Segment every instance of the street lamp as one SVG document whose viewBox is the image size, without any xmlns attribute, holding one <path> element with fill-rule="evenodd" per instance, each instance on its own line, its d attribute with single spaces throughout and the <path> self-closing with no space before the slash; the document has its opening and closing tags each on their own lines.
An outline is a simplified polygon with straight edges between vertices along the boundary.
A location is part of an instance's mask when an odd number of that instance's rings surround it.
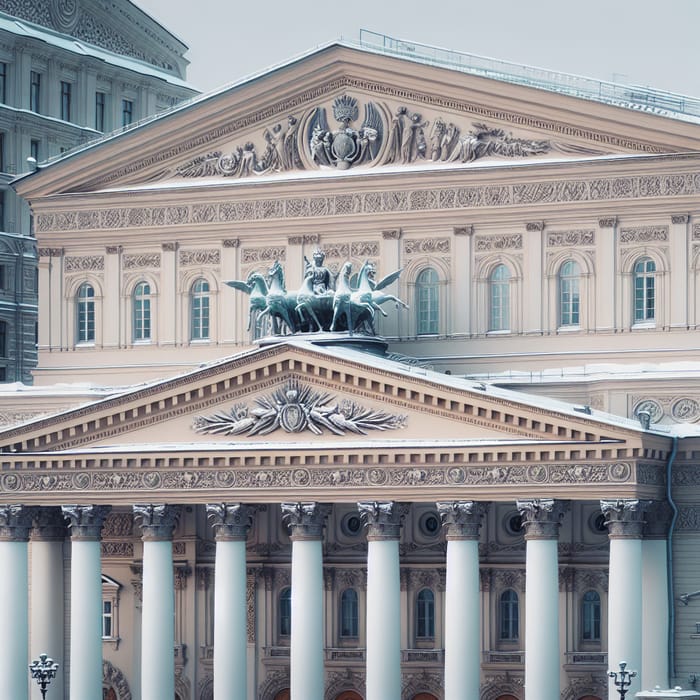
<svg viewBox="0 0 700 700">
<path fill-rule="evenodd" d="M 618 692 L 620 696 L 620 700 L 624 700 L 628 689 L 631 684 L 631 679 L 637 676 L 637 671 L 626 671 L 627 662 L 619 662 L 619 672 L 612 671 L 608 671 L 608 676 L 614 679 L 614 684 L 617 688 Z"/>
<path fill-rule="evenodd" d="M 42 700 L 45 700 L 47 688 L 50 683 L 56 676 L 58 668 L 58 664 L 56 663 L 44 653 L 39 655 L 39 660 L 34 660 L 29 666 L 29 670 L 32 678 L 36 680 L 39 686 L 42 696 Z"/>
</svg>

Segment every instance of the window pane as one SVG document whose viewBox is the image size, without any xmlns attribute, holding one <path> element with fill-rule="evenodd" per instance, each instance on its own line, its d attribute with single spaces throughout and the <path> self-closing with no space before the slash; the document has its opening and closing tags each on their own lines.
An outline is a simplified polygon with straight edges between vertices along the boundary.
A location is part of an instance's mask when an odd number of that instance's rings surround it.
<svg viewBox="0 0 700 700">
<path fill-rule="evenodd" d="M 95 338 L 95 315 L 94 290 L 91 285 L 84 283 L 79 289 L 77 297 L 77 342 L 94 342 Z"/>
<path fill-rule="evenodd" d="M 280 593 L 279 604 L 279 634 L 282 636 L 289 636 L 291 633 L 291 588 L 286 588 Z"/>
<path fill-rule="evenodd" d="M 416 602 L 417 603 L 416 614 L 416 634 L 417 638 L 430 638 L 434 637 L 434 595 L 432 591 L 428 589 L 424 589 L 419 592 Z"/>
<path fill-rule="evenodd" d="M 141 283 L 136 286 L 134 293 L 133 302 L 134 330 L 134 340 L 149 340 L 151 337 L 151 310 L 150 285 L 146 283 Z"/>
<path fill-rule="evenodd" d="M 65 121 L 71 121 L 71 97 L 72 87 L 71 83 L 65 81 L 61 81 L 61 118 Z"/>
<path fill-rule="evenodd" d="M 357 637 L 359 625 L 358 598 L 357 593 L 354 589 L 348 589 L 342 592 L 341 601 L 341 622 L 340 637 Z"/>
<path fill-rule="evenodd" d="M 581 613 L 582 617 L 582 639 L 588 641 L 599 641 L 601 637 L 601 607 L 599 594 L 595 591 L 589 591 L 583 596 Z"/>
<path fill-rule="evenodd" d="M 495 331 L 506 330 L 510 329 L 510 272 L 505 265 L 498 265 L 492 273 L 490 280 L 490 320 L 489 329 Z"/>
<path fill-rule="evenodd" d="M 655 317 L 655 263 L 649 258 L 642 258 L 635 263 L 634 270 L 634 322 L 654 321 Z"/>
<path fill-rule="evenodd" d="M 504 640 L 517 640 L 519 636 L 519 618 L 518 597 L 516 592 L 511 589 L 503 592 L 500 598 L 500 638 Z"/>
<path fill-rule="evenodd" d="M 35 71 L 31 71 L 30 76 L 30 110 L 36 112 L 40 112 L 40 100 L 41 78 L 41 74 Z"/>
<path fill-rule="evenodd" d="M 209 339 L 210 335 L 210 309 L 209 284 L 206 280 L 200 279 L 193 284 L 191 294 L 191 333 L 190 335 L 192 340 L 202 340 Z"/>
<path fill-rule="evenodd" d="M 105 108 L 106 98 L 105 93 L 97 91 L 95 95 L 95 129 L 102 132 L 105 130 Z"/>
<path fill-rule="evenodd" d="M 580 269 L 577 263 L 573 261 L 568 261 L 560 268 L 559 288 L 560 325 L 563 326 L 579 325 L 580 319 L 579 313 L 580 305 Z"/>
<path fill-rule="evenodd" d="M 417 335 L 438 334 L 439 308 L 439 289 L 438 285 L 439 281 L 437 273 L 431 268 L 427 268 L 420 273 L 416 282 Z"/>
</svg>

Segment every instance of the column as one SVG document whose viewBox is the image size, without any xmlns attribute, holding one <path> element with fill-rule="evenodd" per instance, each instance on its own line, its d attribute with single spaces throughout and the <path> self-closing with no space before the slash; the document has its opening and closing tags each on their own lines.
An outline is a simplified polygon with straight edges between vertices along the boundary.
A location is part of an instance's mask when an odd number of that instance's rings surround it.
<svg viewBox="0 0 700 700">
<path fill-rule="evenodd" d="M 640 676 L 642 657 L 642 549 L 643 505 L 639 500 L 621 499 L 614 501 L 601 500 L 601 509 L 606 518 L 610 542 L 608 610 L 608 669 L 617 670 L 620 662 L 626 662 L 628 670 L 638 672 L 627 692 L 631 698 L 641 689 Z M 611 678 L 608 687 L 609 697 L 614 698 L 618 693 Z"/>
<path fill-rule="evenodd" d="M 517 507 L 522 517 L 526 543 L 526 606 L 525 657 L 525 700 L 560 700 L 561 655 L 559 640 L 559 583 L 558 560 L 558 532 L 565 510 L 565 503 L 549 499 L 518 500 Z"/>
<path fill-rule="evenodd" d="M 330 506 L 314 503 L 281 503 L 282 519 L 289 530 L 292 543 L 291 627 L 291 657 L 290 662 L 291 700 L 324 700 L 324 649 L 323 618 L 324 596 L 322 554 L 322 535 L 326 517 L 330 510 Z"/>
<path fill-rule="evenodd" d="M 667 537 L 672 513 L 668 503 L 661 501 L 646 502 L 644 513 L 644 525 L 642 545 L 642 645 L 641 688 L 648 690 L 657 687 L 666 688 L 670 687 L 668 662 L 669 644 L 669 591 L 667 549 Z"/>
<path fill-rule="evenodd" d="M 399 542 L 401 524 L 407 510 L 406 505 L 390 502 L 362 502 L 357 505 L 367 532 L 368 548 L 366 651 L 366 700 L 401 700 L 401 659 L 400 636 L 401 632 Z"/>
<path fill-rule="evenodd" d="M 89 698 L 99 698 L 102 692 L 102 618 L 101 546 L 100 541 L 101 528 L 111 507 L 100 505 L 62 505 L 63 515 L 68 518 L 71 535 L 71 567 L 70 678 L 70 700 L 85 700 Z"/>
<path fill-rule="evenodd" d="M 28 666 L 29 662 L 28 651 L 29 614 L 28 607 L 28 543 L 32 511 L 24 506 L 18 505 L 0 505 L 0 603 L 0 660 L 0 697 L 15 700 L 27 700 L 29 684 Z"/>
<path fill-rule="evenodd" d="M 174 580 L 172 556 L 172 535 L 179 516 L 179 507 L 161 504 L 157 505 L 133 505 L 134 514 L 142 529 L 143 551 L 141 670 L 141 698 L 171 698 L 175 695 L 174 663 Z"/>
<path fill-rule="evenodd" d="M 65 521 L 60 507 L 37 508 L 34 520 L 34 527 L 31 532 L 31 590 L 30 621 L 30 659 L 38 659 L 41 653 L 47 653 L 59 666 L 56 677 L 52 682 L 52 691 L 55 696 L 62 697 L 63 680 L 64 670 L 64 574 L 63 545 L 66 535 Z M 32 683 L 30 687 L 32 700 L 42 700 L 38 684 Z"/>
<path fill-rule="evenodd" d="M 481 642 L 480 627 L 479 533 L 484 515 L 487 509 L 486 504 L 462 501 L 436 503 L 447 541 L 445 615 L 445 700 L 462 700 L 466 698 L 478 698 L 480 694 Z"/>
<path fill-rule="evenodd" d="M 247 669 L 247 618 L 246 595 L 247 578 L 246 565 L 246 538 L 252 524 L 254 509 L 248 505 L 229 503 L 207 504 L 207 514 L 215 532 L 216 546 L 214 602 L 215 619 L 214 624 L 214 700 L 228 700 L 232 698 L 246 698 L 248 694 Z"/>
</svg>

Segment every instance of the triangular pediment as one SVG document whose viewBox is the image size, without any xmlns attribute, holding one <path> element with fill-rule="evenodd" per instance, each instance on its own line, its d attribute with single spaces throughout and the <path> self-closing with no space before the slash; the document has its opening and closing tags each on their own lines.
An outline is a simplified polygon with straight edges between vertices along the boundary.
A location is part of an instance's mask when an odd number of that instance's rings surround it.
<svg viewBox="0 0 700 700">
<path fill-rule="evenodd" d="M 415 167 L 434 169 L 471 166 L 479 162 L 534 162 L 555 159 L 571 160 L 616 154 L 663 153 L 700 149 L 698 125 L 647 114 L 630 115 L 630 110 L 453 70 L 414 62 L 335 44 L 264 74 L 194 101 L 63 159 L 17 183 L 18 191 L 28 197 L 116 188 L 173 184 L 253 182 L 272 177 L 283 178 L 330 173 L 378 172 Z"/>
<path fill-rule="evenodd" d="M 251 450 L 265 446 L 286 449 L 296 443 L 335 445 L 395 444 L 473 446 L 474 450 L 503 443 L 542 444 L 603 444 L 636 440 L 638 433 L 623 421 L 592 418 L 590 412 L 541 401 L 521 394 L 439 374 L 359 351 L 300 342 L 284 343 L 235 356 L 172 379 L 158 382 L 0 432 L 0 446 L 6 453 L 47 452 L 141 445 L 178 445 L 189 448 L 200 446 Z"/>
</svg>

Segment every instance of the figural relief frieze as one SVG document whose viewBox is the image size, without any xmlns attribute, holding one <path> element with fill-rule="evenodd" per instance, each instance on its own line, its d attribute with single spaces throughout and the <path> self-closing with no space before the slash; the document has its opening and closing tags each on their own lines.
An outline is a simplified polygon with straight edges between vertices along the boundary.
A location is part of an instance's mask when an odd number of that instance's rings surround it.
<svg viewBox="0 0 700 700">
<path fill-rule="evenodd" d="M 339 402 L 329 393 L 316 391 L 307 385 L 291 380 L 265 397 L 256 398 L 256 408 L 250 408 L 244 404 L 238 404 L 227 411 L 221 411 L 209 416 L 199 416 L 194 419 L 193 428 L 197 433 L 220 435 L 267 435 L 281 428 L 288 433 L 299 433 L 307 431 L 320 435 L 327 431 L 336 435 L 344 435 L 348 433 L 365 434 L 371 430 L 389 430 L 405 427 L 407 417 L 364 408 L 352 401 L 346 400 Z"/>
<path fill-rule="evenodd" d="M 601 154 L 602 149 L 542 139 L 517 138 L 503 129 L 476 122 L 469 127 L 439 115 L 430 119 L 402 104 L 394 108 L 383 102 L 366 101 L 362 104 L 363 116 L 360 123 L 360 99 L 346 93 L 335 98 L 331 104 L 321 104 L 302 112 L 289 114 L 287 119 L 264 127 L 259 134 L 234 147 L 230 152 L 216 150 L 197 156 L 175 169 L 175 175 L 182 178 L 215 177 L 232 177 L 239 178 L 298 170 L 326 169 L 345 170 L 355 167 L 397 164 L 407 165 L 419 162 L 448 163 L 467 163 L 487 157 L 514 158 L 532 157 L 555 151 L 571 154 Z"/>
</svg>

